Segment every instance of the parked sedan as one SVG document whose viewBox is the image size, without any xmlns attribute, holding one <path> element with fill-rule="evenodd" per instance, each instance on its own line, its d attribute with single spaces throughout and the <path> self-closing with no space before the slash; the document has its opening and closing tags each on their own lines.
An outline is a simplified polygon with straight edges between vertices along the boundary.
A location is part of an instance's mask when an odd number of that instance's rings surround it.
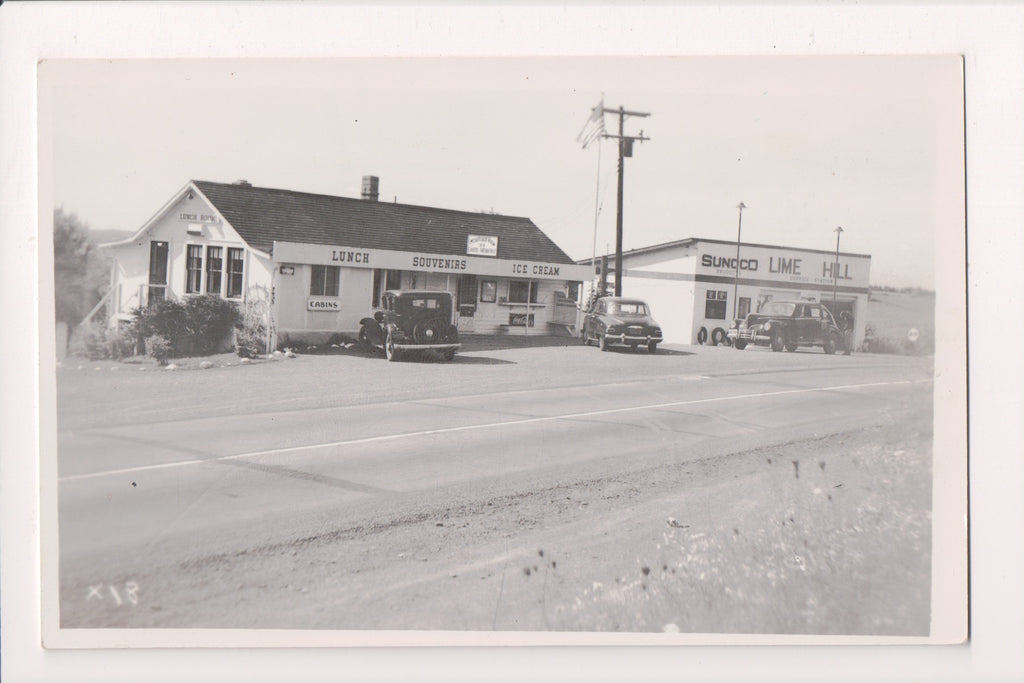
<svg viewBox="0 0 1024 683">
<path fill-rule="evenodd" d="M 627 346 L 633 349 L 645 344 L 650 354 L 656 353 L 656 346 L 663 340 L 661 328 L 651 316 L 649 308 L 645 302 L 637 299 L 608 296 L 597 299 L 585 318 L 581 333 L 584 344 L 596 343 L 602 351 L 607 351 L 611 345 Z"/>
<path fill-rule="evenodd" d="M 774 351 L 794 351 L 800 346 L 821 346 L 826 354 L 833 354 L 841 344 L 843 335 L 828 309 L 816 302 L 800 301 L 770 301 L 765 304 L 758 313 L 751 314 L 731 326 L 727 335 L 737 350 L 742 350 L 749 344 L 768 346 Z"/>
<path fill-rule="evenodd" d="M 361 346 L 367 349 L 382 348 L 388 361 L 395 361 L 405 351 L 436 351 L 441 353 L 446 360 L 452 360 L 459 346 L 457 326 L 451 323 L 453 307 L 451 294 L 445 291 L 396 290 L 384 292 L 381 301 L 381 308 L 371 317 L 363 318 L 358 338 Z"/>
</svg>

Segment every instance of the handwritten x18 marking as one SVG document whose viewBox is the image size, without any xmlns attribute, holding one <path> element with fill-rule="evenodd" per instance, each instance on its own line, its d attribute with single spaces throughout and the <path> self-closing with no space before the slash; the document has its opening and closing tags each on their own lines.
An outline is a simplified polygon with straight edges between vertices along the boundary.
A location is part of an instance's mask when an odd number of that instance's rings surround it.
<svg viewBox="0 0 1024 683">
<path fill-rule="evenodd" d="M 135 581 L 130 581 L 125 583 L 123 587 L 124 598 L 114 584 L 106 584 L 102 583 L 94 585 L 90 585 L 86 600 L 90 601 L 94 600 L 103 601 L 105 598 L 104 588 L 108 588 L 111 599 L 112 598 L 118 607 L 127 602 L 134 606 L 138 604 L 138 593 L 139 587 Z"/>
</svg>

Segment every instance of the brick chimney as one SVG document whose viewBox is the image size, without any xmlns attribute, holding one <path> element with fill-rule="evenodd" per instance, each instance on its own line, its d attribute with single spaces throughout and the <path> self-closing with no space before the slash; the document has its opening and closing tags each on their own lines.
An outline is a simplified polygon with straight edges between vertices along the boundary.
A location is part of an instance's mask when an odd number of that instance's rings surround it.
<svg viewBox="0 0 1024 683">
<path fill-rule="evenodd" d="M 361 199 L 376 202 L 379 196 L 379 179 L 377 176 L 369 175 L 362 176 L 362 182 Z"/>
</svg>

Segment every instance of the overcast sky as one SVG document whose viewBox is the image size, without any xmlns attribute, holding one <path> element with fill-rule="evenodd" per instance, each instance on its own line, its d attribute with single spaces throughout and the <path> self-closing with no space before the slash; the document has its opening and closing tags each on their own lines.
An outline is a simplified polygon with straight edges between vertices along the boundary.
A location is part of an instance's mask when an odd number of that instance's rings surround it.
<svg viewBox="0 0 1024 683">
<path fill-rule="evenodd" d="M 744 201 L 743 241 L 834 250 L 836 226 L 843 226 L 841 251 L 872 255 L 872 285 L 933 287 L 939 199 L 963 192 L 960 60 L 944 57 L 414 59 L 410 60 L 49 62 L 40 71 L 43 149 L 51 151 L 54 204 L 76 214 L 94 229 L 136 230 L 191 178 L 227 182 L 243 178 L 258 186 L 358 197 L 363 174 L 379 175 L 381 200 L 529 217 L 573 258 L 590 258 L 593 249 L 595 200 L 598 196 L 598 254 L 615 244 L 616 148 L 611 140 L 598 144 L 582 150 L 575 139 L 603 92 L 605 107 L 650 112 L 649 119 L 626 118 L 626 134 L 650 136 L 625 163 L 624 246 L 629 249 L 690 237 L 736 240 L 738 202 Z M 611 133 L 619 121 L 609 114 L 605 124 Z"/>
</svg>

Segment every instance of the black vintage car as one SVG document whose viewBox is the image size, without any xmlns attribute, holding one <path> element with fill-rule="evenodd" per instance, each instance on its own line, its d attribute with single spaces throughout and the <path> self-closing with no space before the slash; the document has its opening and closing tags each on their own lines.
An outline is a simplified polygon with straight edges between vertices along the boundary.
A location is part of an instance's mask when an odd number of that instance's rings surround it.
<svg viewBox="0 0 1024 683">
<path fill-rule="evenodd" d="M 602 351 L 607 351 L 611 345 L 623 345 L 635 349 L 641 345 L 645 345 L 650 353 L 656 353 L 656 347 L 663 339 L 661 328 L 651 316 L 647 304 L 642 300 L 619 297 L 607 296 L 598 298 L 584 319 L 581 335 L 584 344 L 589 345 L 592 341 L 596 342 Z"/>
<path fill-rule="evenodd" d="M 390 290 L 383 293 L 379 310 L 375 311 L 373 317 L 364 318 L 360 321 L 359 344 L 367 349 L 383 349 L 388 361 L 395 361 L 405 351 L 439 351 L 446 360 L 452 360 L 459 346 L 457 327 L 452 324 L 452 295 L 446 291 Z"/>
<path fill-rule="evenodd" d="M 791 352 L 802 346 L 820 346 L 826 354 L 832 354 L 842 345 L 843 335 L 828 309 L 819 303 L 806 301 L 769 301 L 763 305 L 759 312 L 750 315 L 731 326 L 727 335 L 737 350 L 742 350 L 749 344 L 768 346 L 774 351 L 780 351 L 784 348 Z"/>
</svg>

